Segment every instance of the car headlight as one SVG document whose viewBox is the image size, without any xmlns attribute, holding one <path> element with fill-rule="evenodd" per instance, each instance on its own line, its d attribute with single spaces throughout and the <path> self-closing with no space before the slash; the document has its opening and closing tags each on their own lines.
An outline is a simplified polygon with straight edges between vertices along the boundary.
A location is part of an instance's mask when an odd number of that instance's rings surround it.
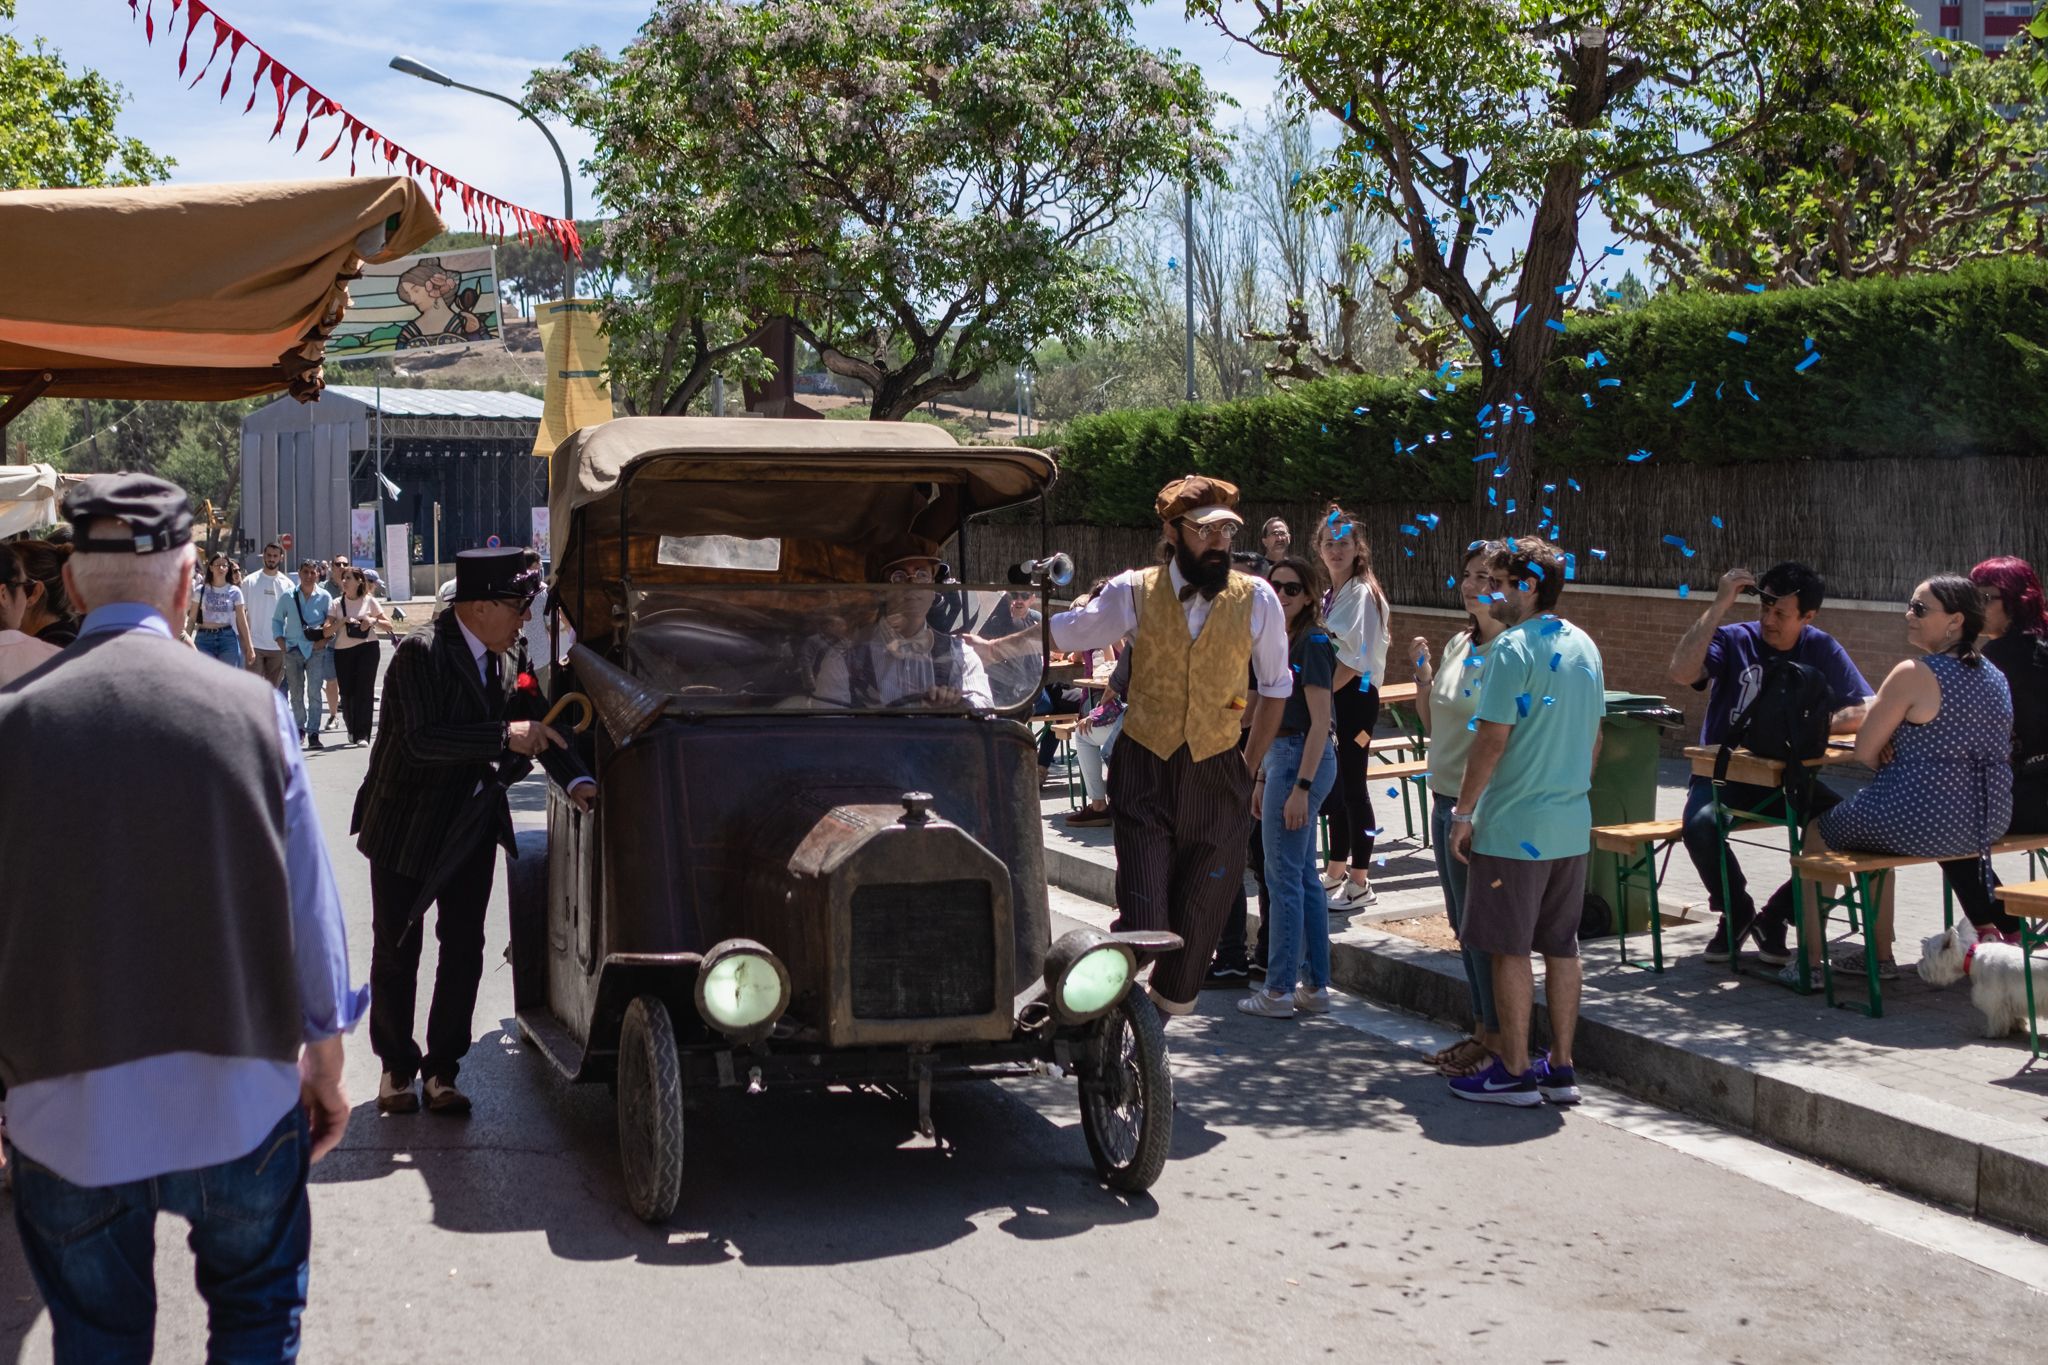
<svg viewBox="0 0 2048 1365">
<path fill-rule="evenodd" d="M 1053 946 L 1045 961 L 1045 982 L 1060 1021 L 1071 1024 L 1086 1022 L 1109 1011 L 1124 997 L 1136 972 L 1136 957 L 1130 947 L 1093 930 L 1082 929 L 1064 934 Z"/>
<path fill-rule="evenodd" d="M 695 989 L 696 1005 L 701 1016 L 715 1028 L 731 1036 L 759 1036 L 774 1024 L 788 1003 L 790 992 L 788 970 L 765 946 L 751 940 L 729 938 L 706 954 L 699 968 Z"/>
</svg>

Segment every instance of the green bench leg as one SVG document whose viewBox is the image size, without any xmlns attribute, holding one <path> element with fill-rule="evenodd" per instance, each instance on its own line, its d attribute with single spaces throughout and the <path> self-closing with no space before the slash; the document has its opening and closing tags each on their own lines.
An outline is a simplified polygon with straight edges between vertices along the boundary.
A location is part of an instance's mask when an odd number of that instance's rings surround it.
<svg viewBox="0 0 2048 1365">
<path fill-rule="evenodd" d="M 1616 855 L 1615 871 L 1616 909 L 1621 964 L 1662 974 L 1665 970 L 1661 940 L 1661 912 L 1659 903 L 1654 844 L 1645 842 L 1635 856 L 1628 858 Z M 1627 937 L 1629 893 L 1639 877 L 1646 889 L 1649 901 L 1649 919 L 1653 948 L 1652 961 L 1647 963 L 1629 956 Z"/>
<path fill-rule="evenodd" d="M 1844 910 L 1851 933 L 1860 934 L 1863 940 L 1867 996 L 1864 1012 L 1871 1018 L 1883 1016 L 1882 993 L 1874 944 L 1875 925 L 1880 900 L 1890 871 L 1857 873 L 1852 883 L 1845 883 L 1840 894 L 1820 893 L 1820 935 L 1825 945 L 1829 912 L 1836 908 Z M 1828 1006 L 1839 1007 L 1835 997 L 1831 960 L 1823 953 L 1822 966 Z"/>
</svg>

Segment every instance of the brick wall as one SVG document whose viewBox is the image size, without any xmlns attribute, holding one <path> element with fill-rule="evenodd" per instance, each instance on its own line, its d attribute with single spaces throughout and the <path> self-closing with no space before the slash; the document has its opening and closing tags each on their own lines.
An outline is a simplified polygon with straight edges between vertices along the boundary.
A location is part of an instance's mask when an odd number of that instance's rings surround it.
<svg viewBox="0 0 2048 1365">
<path fill-rule="evenodd" d="M 1655 591 L 1583 587 L 1576 584 L 1566 587 L 1558 612 L 1592 637 L 1602 653 L 1608 687 L 1664 696 L 1688 716 L 1684 730 L 1666 736 L 1666 751 L 1672 753 L 1697 739 L 1707 695 L 1670 682 L 1667 668 L 1679 638 L 1712 599 L 1700 593 L 1688 600 Z M 1814 624 L 1839 639 L 1875 690 L 1895 663 L 1907 656 L 1902 605 L 1829 602 L 1820 610 Z M 1387 681 L 1396 683 L 1413 681 L 1411 641 L 1418 634 L 1428 639 L 1433 654 L 1439 654 L 1444 640 L 1463 626 L 1462 611 L 1395 605 Z M 1727 620 L 1755 619 L 1754 601 L 1739 602 Z"/>
</svg>

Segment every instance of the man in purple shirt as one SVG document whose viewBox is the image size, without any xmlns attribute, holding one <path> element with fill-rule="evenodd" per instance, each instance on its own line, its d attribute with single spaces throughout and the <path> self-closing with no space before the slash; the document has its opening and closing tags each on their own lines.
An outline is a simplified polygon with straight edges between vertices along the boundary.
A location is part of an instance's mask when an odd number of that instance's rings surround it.
<svg viewBox="0 0 2048 1365">
<path fill-rule="evenodd" d="M 296 1358 L 311 1244 L 306 1169 L 340 1142 L 348 1119 L 341 1038 L 367 1009 L 367 992 L 351 988 L 342 912 L 284 698 L 256 675 L 219 670 L 175 639 L 192 591 L 191 513 L 183 491 L 149 475 L 98 475 L 65 498 L 78 549 L 63 570 L 67 591 L 87 611 L 78 642 L 0 695 L 0 1017 L 0 1082 L 7 1084 L 19 1235 L 52 1320 L 57 1360 L 147 1359 L 154 1334 L 154 1221 L 161 1210 L 186 1217 L 209 1322 L 209 1359 L 281 1361 Z M 169 792 L 180 817 L 163 819 Z"/>
<path fill-rule="evenodd" d="M 1710 692 L 1699 743 L 1717 746 L 1758 694 L 1767 665 L 1784 659 L 1814 669 L 1827 682 L 1832 734 L 1857 730 L 1874 692 L 1838 641 L 1811 624 L 1824 599 L 1824 581 L 1818 572 L 1798 562 L 1784 562 L 1757 576 L 1745 568 L 1731 568 L 1722 576 L 1716 598 L 1678 643 L 1669 673 L 1674 682 Z M 1727 859 L 1727 904 L 1723 904 L 1721 842 L 1713 809 L 1714 789 L 1711 779 L 1695 775 L 1689 784 L 1682 839 L 1722 922 L 1703 956 L 1707 962 L 1724 962 L 1754 933 L 1760 961 L 1779 966 L 1791 960 L 1787 941 L 1791 904 L 1790 881 L 1772 893 L 1760 918 L 1732 849 Z M 1729 782 L 1722 791 L 1724 805 L 1735 810 L 1770 810 L 1779 793 L 1773 789 Z M 1802 818 L 1809 821 L 1840 802 L 1840 795 L 1816 780 Z M 1723 624 L 1739 595 L 1755 595 L 1761 606 L 1758 620 Z"/>
</svg>

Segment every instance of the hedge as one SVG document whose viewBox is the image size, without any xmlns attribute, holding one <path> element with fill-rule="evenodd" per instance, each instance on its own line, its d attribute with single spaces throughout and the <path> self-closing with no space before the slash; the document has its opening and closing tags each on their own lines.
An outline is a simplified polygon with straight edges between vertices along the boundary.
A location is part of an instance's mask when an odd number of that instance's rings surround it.
<svg viewBox="0 0 2048 1365">
<path fill-rule="evenodd" d="M 2048 263 L 2017 260 L 1978 262 L 1947 276 L 1872 281 L 1762 294 L 1669 294 L 1632 313 L 1574 321 L 1555 349 L 1538 408 L 1537 460 L 1544 469 L 1618 463 L 1647 449 L 1650 459 L 1715 465 L 1739 462 L 2038 454 L 2048 420 Z M 1326 380 L 1274 396 L 1227 403 L 1126 410 L 1075 420 L 1053 436 L 1063 472 L 1057 512 L 1064 519 L 1136 525 L 1149 520 L 1155 490 L 1174 476 L 1197 470 L 1232 480 L 1262 501 L 1410 502 L 1468 498 L 1473 490 L 1477 377 L 1453 393 L 1428 373 Z"/>
</svg>

